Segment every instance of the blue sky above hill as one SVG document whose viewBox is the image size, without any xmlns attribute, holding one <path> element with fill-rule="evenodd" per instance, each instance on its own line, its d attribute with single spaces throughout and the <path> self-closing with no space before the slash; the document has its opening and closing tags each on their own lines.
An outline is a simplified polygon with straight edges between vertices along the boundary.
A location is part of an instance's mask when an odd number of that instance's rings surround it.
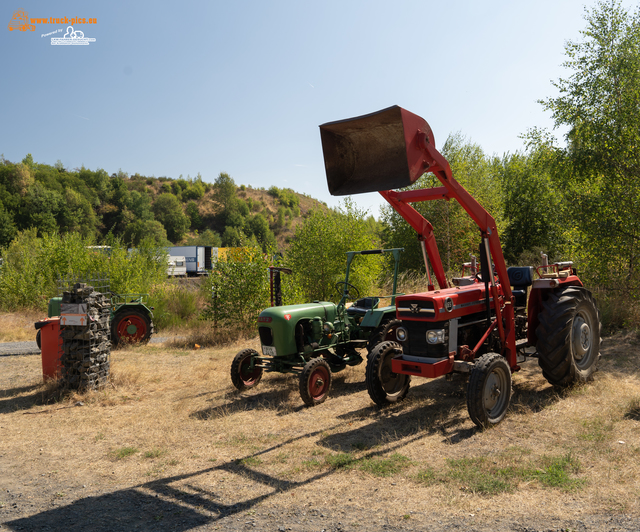
<svg viewBox="0 0 640 532">
<path fill-rule="evenodd" d="M 59 158 L 67 168 L 84 167 L 170 177 L 201 175 L 209 183 L 221 172 L 228 172 L 237 183 L 256 187 L 285 186 L 335 205 L 340 201 L 328 195 L 318 126 L 322 123 L 368 113 L 397 104 L 429 121 L 439 148 L 450 133 L 459 132 L 492 156 L 523 149 L 519 136 L 534 126 L 552 128 L 550 117 L 535 100 L 555 95 L 551 81 L 568 74 L 562 67 L 565 41 L 580 39 L 585 3 L 576 0 L 525 2 L 499 1 L 329 1 L 147 2 L 24 1 L 3 3 L 0 13 L 0 55 L 5 72 L 0 87 L 3 126 L 0 136 L 0 151 L 9 161 L 19 161 L 29 152 L 40 163 L 54 164 Z M 63 37 L 69 24 L 69 20 L 85 18 L 72 26 L 94 41 L 81 45 L 53 46 L 50 39 Z M 35 31 L 8 31 L 12 15 L 21 7 L 35 23 Z M 377 194 L 354 196 L 356 203 L 377 216 L 382 201 Z"/>
</svg>

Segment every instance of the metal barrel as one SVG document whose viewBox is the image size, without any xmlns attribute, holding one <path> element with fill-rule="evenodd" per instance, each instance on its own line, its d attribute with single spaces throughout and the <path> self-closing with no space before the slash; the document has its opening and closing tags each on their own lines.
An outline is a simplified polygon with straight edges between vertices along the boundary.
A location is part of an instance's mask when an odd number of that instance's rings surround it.
<svg viewBox="0 0 640 532">
<path fill-rule="evenodd" d="M 405 187 L 417 180 L 425 172 L 424 155 L 424 142 L 434 145 L 433 134 L 428 124 L 424 119 L 396 105 L 370 114 L 348 119 L 326 123 L 320 126 L 321 137 L 328 187 L 331 194 L 337 196 L 387 190 Z"/>
</svg>

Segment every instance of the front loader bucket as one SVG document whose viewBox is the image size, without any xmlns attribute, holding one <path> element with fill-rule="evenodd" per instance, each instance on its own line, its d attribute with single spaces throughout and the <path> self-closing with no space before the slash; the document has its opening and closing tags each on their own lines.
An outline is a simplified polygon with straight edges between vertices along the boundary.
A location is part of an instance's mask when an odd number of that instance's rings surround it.
<svg viewBox="0 0 640 532">
<path fill-rule="evenodd" d="M 339 196 L 400 188 L 408 186 L 418 179 L 425 171 L 424 156 L 424 141 L 434 145 L 433 135 L 430 127 L 424 119 L 397 106 L 393 106 L 368 115 L 327 123 L 320 126 L 322 144 L 329 191 L 332 195 Z"/>
</svg>

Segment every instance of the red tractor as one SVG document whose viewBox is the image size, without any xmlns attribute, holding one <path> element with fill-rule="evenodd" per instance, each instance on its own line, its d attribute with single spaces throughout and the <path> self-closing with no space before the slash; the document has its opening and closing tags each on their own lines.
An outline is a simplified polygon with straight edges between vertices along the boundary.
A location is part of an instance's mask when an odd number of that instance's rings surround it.
<svg viewBox="0 0 640 532">
<path fill-rule="evenodd" d="M 544 375 L 551 384 L 563 386 L 592 379 L 600 357 L 600 315 L 593 297 L 580 280 L 570 261 L 536 267 L 506 267 L 495 220 L 454 178 L 447 160 L 436 150 L 433 133 L 425 120 L 399 107 L 395 106 L 368 115 L 320 125 L 328 187 L 333 196 L 377 191 L 416 231 L 423 252 L 428 282 L 428 291 L 396 297 L 396 318 L 400 320 L 390 341 L 381 342 L 369 356 L 366 371 L 366 383 L 370 398 L 380 406 L 399 401 L 408 393 L 411 376 L 431 378 L 460 373 L 468 377 L 467 404 L 470 417 L 476 425 L 484 427 L 499 423 L 504 418 L 510 402 L 512 375 L 527 358 L 536 357 Z M 464 265 L 462 276 L 448 281 L 437 248 L 432 226 L 410 203 L 443 199 L 456 199 L 478 226 L 480 234 L 479 267 L 475 260 Z M 406 187 L 428 172 L 433 173 L 443 185 L 435 188 L 401 191 L 391 189 Z M 431 268 L 439 288 L 432 283 Z"/>
</svg>

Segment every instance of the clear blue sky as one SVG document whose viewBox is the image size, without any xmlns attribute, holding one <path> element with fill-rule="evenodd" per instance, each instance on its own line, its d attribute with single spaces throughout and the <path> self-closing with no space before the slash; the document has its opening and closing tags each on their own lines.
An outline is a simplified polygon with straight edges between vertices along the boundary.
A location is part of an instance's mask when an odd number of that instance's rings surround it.
<svg viewBox="0 0 640 532">
<path fill-rule="evenodd" d="M 0 154 L 15 163 L 31 152 L 37 162 L 53 164 L 59 159 L 68 168 L 84 167 L 154 176 L 201 176 L 211 183 L 220 172 L 228 172 L 239 185 L 288 187 L 336 206 L 341 199 L 328 195 L 318 126 L 322 123 L 368 113 L 397 104 L 425 118 L 431 125 L 439 148 L 450 133 L 460 132 L 490 155 L 522 150 L 520 135 L 532 126 L 553 127 L 549 116 L 535 100 L 555 95 L 551 81 L 568 74 L 562 68 L 565 41 L 578 39 L 585 25 L 583 8 L 595 5 L 577 0 L 539 0 L 535 2 L 457 0 L 449 1 L 270 1 L 112 2 L 4 0 L 0 9 L 1 109 Z M 51 37 L 63 37 L 67 24 L 37 24 L 34 32 L 9 31 L 7 25 L 19 7 L 28 12 L 29 18 L 96 18 L 96 24 L 75 24 L 86 38 L 96 38 L 86 46 L 51 46 Z M 377 194 L 354 195 L 355 202 L 377 216 L 381 200 Z M 41 34 L 62 30 L 45 38 Z M 625 0 L 627 9 L 637 5 Z"/>
</svg>

